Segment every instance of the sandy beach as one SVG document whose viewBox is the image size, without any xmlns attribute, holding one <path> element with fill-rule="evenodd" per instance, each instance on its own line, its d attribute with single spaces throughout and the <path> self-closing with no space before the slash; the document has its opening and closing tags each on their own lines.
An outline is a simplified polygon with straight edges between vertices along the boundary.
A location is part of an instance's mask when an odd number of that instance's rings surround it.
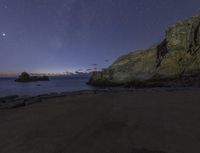
<svg viewBox="0 0 200 153">
<path fill-rule="evenodd" d="M 6 109 L 0 110 L 0 153 L 200 153 L 200 114 L 199 110 L 200 104 L 200 90 L 179 90 L 149 89 L 142 90 L 127 91 L 91 92 L 86 92 L 74 94 L 69 94 L 65 96 L 47 98 L 41 102 L 33 104 L 28 106 L 11 109 Z"/>
</svg>

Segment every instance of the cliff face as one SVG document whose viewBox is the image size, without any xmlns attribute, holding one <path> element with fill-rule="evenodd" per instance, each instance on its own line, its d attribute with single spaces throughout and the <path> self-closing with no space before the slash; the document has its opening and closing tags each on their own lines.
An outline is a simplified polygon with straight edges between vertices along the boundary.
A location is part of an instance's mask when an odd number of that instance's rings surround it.
<svg viewBox="0 0 200 153">
<path fill-rule="evenodd" d="M 200 79 L 197 79 L 200 74 L 200 14 L 189 19 L 182 21 L 176 23 L 167 29 L 165 39 L 158 45 L 152 47 L 146 50 L 136 51 L 123 56 L 118 59 L 108 68 L 100 72 L 94 72 L 90 80 L 89 79 L 89 84 L 96 85 L 120 85 L 129 84 L 136 85 L 143 84 L 170 83 L 191 83 Z"/>
</svg>

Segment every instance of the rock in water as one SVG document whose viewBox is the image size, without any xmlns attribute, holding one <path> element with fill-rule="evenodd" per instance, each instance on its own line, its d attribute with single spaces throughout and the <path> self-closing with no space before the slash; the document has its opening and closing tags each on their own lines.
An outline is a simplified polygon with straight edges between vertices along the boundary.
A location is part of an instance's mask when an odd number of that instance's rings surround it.
<svg viewBox="0 0 200 153">
<path fill-rule="evenodd" d="M 24 72 L 14 81 L 19 82 L 27 82 L 42 81 L 49 81 L 49 77 L 47 76 L 30 76 L 28 73 Z"/>
<path fill-rule="evenodd" d="M 117 59 L 111 66 L 104 70 L 100 72 L 94 72 L 88 83 L 92 85 L 103 85 L 101 86 L 111 85 L 146 86 L 175 85 L 184 85 L 188 86 L 189 85 L 200 84 L 200 14 L 189 19 L 182 21 L 177 22 L 166 30 L 166 37 L 159 45 L 155 45 L 149 49 L 138 51 L 132 52 Z"/>
</svg>

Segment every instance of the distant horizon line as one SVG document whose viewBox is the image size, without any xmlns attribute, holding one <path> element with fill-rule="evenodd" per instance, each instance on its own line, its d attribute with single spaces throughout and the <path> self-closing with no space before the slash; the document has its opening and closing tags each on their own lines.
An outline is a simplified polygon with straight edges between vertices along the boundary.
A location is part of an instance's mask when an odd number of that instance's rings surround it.
<svg viewBox="0 0 200 153">
<path fill-rule="evenodd" d="M 33 75 L 40 76 L 44 75 L 51 76 L 66 76 L 70 75 L 83 74 L 89 74 L 93 72 L 93 71 L 88 72 L 86 71 L 76 71 L 72 72 L 45 72 L 47 73 L 43 72 L 31 72 L 28 74 Z M 17 73 L 19 72 L 14 73 L 16 72 L 9 73 L 11 72 L 7 73 L 9 72 L 0 72 L 0 77 L 15 77 L 19 76 L 22 72 Z"/>
</svg>

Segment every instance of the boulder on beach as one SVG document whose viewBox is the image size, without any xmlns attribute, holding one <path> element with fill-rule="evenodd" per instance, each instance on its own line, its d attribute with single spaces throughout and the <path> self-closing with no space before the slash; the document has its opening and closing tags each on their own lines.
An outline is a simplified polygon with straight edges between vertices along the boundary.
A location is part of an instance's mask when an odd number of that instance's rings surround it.
<svg viewBox="0 0 200 153">
<path fill-rule="evenodd" d="M 49 77 L 47 76 L 31 76 L 26 72 L 22 72 L 24 73 L 20 73 L 22 74 L 14 81 L 19 82 L 27 82 L 42 81 L 49 81 Z"/>
<path fill-rule="evenodd" d="M 166 35 L 163 41 L 157 45 L 155 45 L 145 50 L 135 51 L 121 57 L 116 60 L 111 66 L 104 70 L 99 72 L 94 72 L 88 83 L 92 85 L 107 86 L 123 85 L 132 86 L 171 86 L 181 86 L 198 85 L 199 87 L 200 81 L 200 14 L 183 21 L 178 22 L 169 27 L 166 31 Z"/>
</svg>

